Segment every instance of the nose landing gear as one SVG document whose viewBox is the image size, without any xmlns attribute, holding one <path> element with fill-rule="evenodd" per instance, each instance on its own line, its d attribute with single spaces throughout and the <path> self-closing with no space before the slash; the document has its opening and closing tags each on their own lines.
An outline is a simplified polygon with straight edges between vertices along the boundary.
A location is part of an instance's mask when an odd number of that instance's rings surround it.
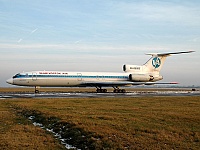
<svg viewBox="0 0 200 150">
<path fill-rule="evenodd" d="M 35 86 L 35 94 L 38 93 L 39 93 L 39 89 L 38 88 L 40 87 Z"/>
</svg>

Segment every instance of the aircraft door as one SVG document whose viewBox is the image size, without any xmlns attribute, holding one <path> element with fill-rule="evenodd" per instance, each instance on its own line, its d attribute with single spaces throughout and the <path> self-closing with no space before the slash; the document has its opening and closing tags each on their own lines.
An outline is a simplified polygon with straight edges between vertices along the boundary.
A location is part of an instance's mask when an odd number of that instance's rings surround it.
<svg viewBox="0 0 200 150">
<path fill-rule="evenodd" d="M 81 73 L 77 73 L 77 77 L 78 81 L 82 81 L 82 74 Z"/>
<path fill-rule="evenodd" d="M 37 80 L 37 73 L 32 73 L 32 80 L 35 81 Z"/>
</svg>

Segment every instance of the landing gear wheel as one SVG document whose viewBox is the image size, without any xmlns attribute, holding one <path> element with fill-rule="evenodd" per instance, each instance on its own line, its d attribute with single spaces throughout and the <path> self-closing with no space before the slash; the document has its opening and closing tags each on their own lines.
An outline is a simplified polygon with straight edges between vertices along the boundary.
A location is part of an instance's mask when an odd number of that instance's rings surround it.
<svg viewBox="0 0 200 150">
<path fill-rule="evenodd" d="M 125 93 L 126 92 L 125 89 L 114 89 L 114 91 L 112 92 L 117 93 Z"/>
<path fill-rule="evenodd" d="M 121 92 L 124 93 L 127 91 L 125 89 L 121 89 Z"/>
<path fill-rule="evenodd" d="M 99 93 L 101 92 L 101 89 L 97 89 L 96 92 Z"/>
<path fill-rule="evenodd" d="M 106 93 L 107 91 L 107 89 L 102 89 L 103 93 Z"/>
<path fill-rule="evenodd" d="M 96 92 L 99 93 L 106 93 L 107 91 L 107 89 L 97 89 Z"/>
</svg>

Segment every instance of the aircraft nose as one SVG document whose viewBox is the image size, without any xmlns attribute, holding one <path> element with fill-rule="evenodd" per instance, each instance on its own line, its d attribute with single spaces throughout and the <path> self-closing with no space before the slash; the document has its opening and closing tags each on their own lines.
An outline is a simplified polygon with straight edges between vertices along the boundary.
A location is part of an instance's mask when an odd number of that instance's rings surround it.
<svg viewBox="0 0 200 150">
<path fill-rule="evenodd" d="M 13 78 L 11 78 L 6 81 L 8 84 L 13 84 Z"/>
</svg>

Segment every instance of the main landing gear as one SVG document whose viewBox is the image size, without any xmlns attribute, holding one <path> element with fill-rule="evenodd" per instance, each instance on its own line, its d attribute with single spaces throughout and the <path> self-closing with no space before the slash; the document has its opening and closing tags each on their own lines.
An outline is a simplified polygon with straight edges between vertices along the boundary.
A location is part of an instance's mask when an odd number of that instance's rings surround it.
<svg viewBox="0 0 200 150">
<path fill-rule="evenodd" d="M 107 91 L 107 89 L 105 89 L 97 88 L 96 92 L 99 93 L 106 93 Z"/>
<path fill-rule="evenodd" d="M 114 89 L 114 91 L 112 92 L 117 93 L 126 93 L 125 89 Z"/>
<path fill-rule="evenodd" d="M 124 89 L 120 89 L 117 87 L 112 87 L 114 88 L 113 92 L 116 93 L 126 93 L 126 90 Z M 101 89 L 101 87 L 97 87 L 97 88 L 96 92 L 99 93 L 107 93 L 107 89 Z"/>
<path fill-rule="evenodd" d="M 119 87 L 113 87 L 114 89 L 114 91 L 112 92 L 117 93 L 126 93 L 125 89 L 119 89 Z"/>
</svg>

